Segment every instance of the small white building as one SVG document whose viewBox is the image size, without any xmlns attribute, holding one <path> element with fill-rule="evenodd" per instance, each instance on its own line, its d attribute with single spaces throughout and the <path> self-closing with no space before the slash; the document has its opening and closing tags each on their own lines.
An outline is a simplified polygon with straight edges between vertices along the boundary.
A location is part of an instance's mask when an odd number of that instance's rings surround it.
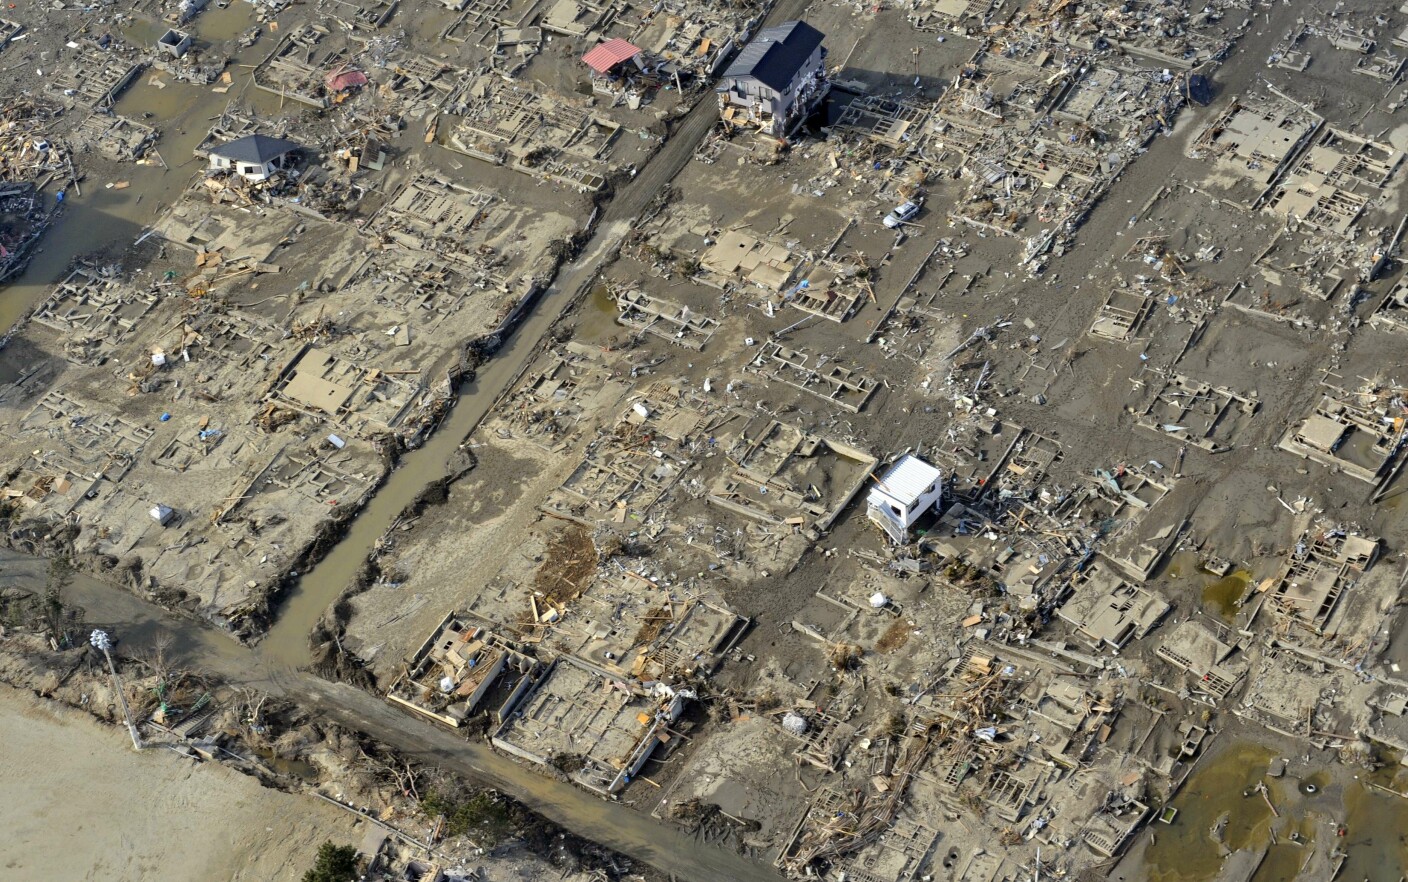
<svg viewBox="0 0 1408 882">
<path fill-rule="evenodd" d="M 237 139 L 211 149 L 209 153 L 211 170 L 230 170 L 253 182 L 263 181 L 287 166 L 288 158 L 302 146 L 289 140 L 254 134 Z"/>
<path fill-rule="evenodd" d="M 907 531 L 921 516 L 939 504 L 943 491 L 942 473 L 938 468 L 911 454 L 905 454 L 893 463 L 871 490 L 867 499 L 868 504 L 867 515 L 878 524 L 897 542 L 904 542 Z"/>
</svg>

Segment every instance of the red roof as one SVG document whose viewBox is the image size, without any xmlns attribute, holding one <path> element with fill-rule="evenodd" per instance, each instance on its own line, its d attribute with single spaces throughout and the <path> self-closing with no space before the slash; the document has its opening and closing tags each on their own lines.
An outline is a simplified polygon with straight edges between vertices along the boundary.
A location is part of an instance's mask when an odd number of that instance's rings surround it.
<svg viewBox="0 0 1408 882">
<path fill-rule="evenodd" d="M 359 86 L 368 84 L 368 79 L 364 72 L 356 70 L 339 71 L 332 72 L 327 75 L 326 80 L 327 87 L 334 92 L 341 92 Z"/>
<path fill-rule="evenodd" d="M 623 39 L 615 38 L 598 45 L 585 54 L 582 59 L 585 63 L 598 73 L 605 73 L 622 62 L 630 59 L 641 53 L 641 49 Z"/>
</svg>

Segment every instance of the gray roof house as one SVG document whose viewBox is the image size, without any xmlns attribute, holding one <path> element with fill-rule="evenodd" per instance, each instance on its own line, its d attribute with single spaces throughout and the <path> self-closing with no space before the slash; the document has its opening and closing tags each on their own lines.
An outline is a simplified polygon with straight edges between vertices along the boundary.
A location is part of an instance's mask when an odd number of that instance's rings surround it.
<svg viewBox="0 0 1408 882">
<path fill-rule="evenodd" d="M 766 134 L 782 138 L 805 118 L 828 92 L 824 63 L 826 51 L 822 44 L 825 35 L 805 22 L 794 20 L 762 31 L 747 44 L 724 73 L 716 90 L 719 96 L 721 116 L 731 125 L 755 127 Z"/>
<path fill-rule="evenodd" d="M 213 148 L 209 152 L 211 170 L 231 170 L 251 181 L 262 181 L 284 167 L 289 155 L 302 148 L 297 142 L 258 134 L 243 137 Z"/>
</svg>

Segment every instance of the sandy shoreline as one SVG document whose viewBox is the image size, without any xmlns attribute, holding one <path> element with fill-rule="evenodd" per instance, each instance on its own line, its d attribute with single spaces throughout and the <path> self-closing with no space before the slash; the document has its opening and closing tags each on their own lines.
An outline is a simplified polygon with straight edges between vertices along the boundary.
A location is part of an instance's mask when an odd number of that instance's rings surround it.
<svg viewBox="0 0 1408 882">
<path fill-rule="evenodd" d="M 194 764 L 161 747 L 135 753 L 122 730 L 102 725 L 85 714 L 0 684 L 0 740 L 5 746 L 0 798 L 0 877 L 17 882 L 50 882 L 57 879 L 118 881 L 123 880 L 297 880 L 308 867 L 319 843 L 327 839 L 356 845 L 362 836 L 353 818 L 313 799 L 264 788 L 256 780 L 214 763 Z"/>
</svg>

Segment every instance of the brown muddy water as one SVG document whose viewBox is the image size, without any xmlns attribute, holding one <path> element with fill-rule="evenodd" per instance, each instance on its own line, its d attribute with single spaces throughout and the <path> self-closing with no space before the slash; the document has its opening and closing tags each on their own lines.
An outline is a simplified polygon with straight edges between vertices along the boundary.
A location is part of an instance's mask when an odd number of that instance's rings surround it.
<svg viewBox="0 0 1408 882">
<path fill-rule="evenodd" d="M 1264 846 L 1269 840 L 1271 812 L 1260 795 L 1243 796 L 1245 792 L 1264 778 L 1274 753 L 1270 749 L 1254 743 L 1240 743 L 1232 746 L 1217 756 L 1203 761 L 1171 804 L 1180 811 L 1171 824 L 1153 824 L 1156 840 L 1146 851 L 1152 882 L 1204 882 L 1215 878 L 1223 863 L 1223 842 L 1231 851 Z M 1213 831 L 1215 826 L 1221 830 L 1216 839 Z M 1272 801 L 1276 799 L 1273 786 Z"/>
<path fill-rule="evenodd" d="M 1274 750 L 1253 742 L 1237 742 L 1199 766 L 1171 804 L 1180 811 L 1172 824 L 1151 823 L 1154 840 L 1145 851 L 1149 882 L 1211 882 L 1219 877 L 1226 853 L 1244 850 L 1266 853 L 1250 882 L 1321 882 L 1300 874 L 1316 849 L 1323 855 L 1336 846 L 1346 853 L 1345 863 L 1334 878 L 1348 882 L 1401 882 L 1408 870 L 1408 799 L 1385 791 L 1408 792 L 1408 769 L 1393 763 L 1373 775 L 1346 767 L 1332 767 L 1304 777 L 1265 778 Z M 1250 788 L 1265 780 L 1271 801 L 1281 808 L 1282 818 L 1276 819 L 1261 796 Z M 1343 823 L 1344 835 L 1327 842 L 1326 824 Z M 1315 791 L 1322 801 L 1307 813 L 1306 795 Z M 1300 836 L 1300 844 L 1286 841 L 1291 830 Z M 1334 791 L 1338 780 L 1342 798 Z M 1278 832 L 1273 843 L 1272 824 Z"/>
<path fill-rule="evenodd" d="M 275 773 L 292 777 L 307 782 L 317 783 L 320 778 L 319 768 L 314 764 L 305 760 L 281 756 L 271 749 L 266 748 L 255 751 L 259 761 Z"/>
<path fill-rule="evenodd" d="M 1208 584 L 1203 588 L 1202 597 L 1205 606 L 1215 611 L 1226 621 L 1231 622 L 1240 610 L 1252 577 L 1251 571 L 1238 570 Z"/>
<path fill-rule="evenodd" d="M 1230 624 L 1241 610 L 1254 577 L 1250 570 L 1238 569 L 1221 578 L 1203 568 L 1200 556 L 1194 552 L 1182 551 L 1174 554 L 1157 578 L 1165 580 L 1164 587 L 1183 601 L 1196 600 L 1204 612 Z"/>
<path fill-rule="evenodd" d="M 197 86 L 177 81 L 165 73 L 148 68 L 119 96 L 114 112 L 158 128 L 160 135 L 155 149 L 167 166 L 151 157 L 151 164 L 104 164 L 103 170 L 78 168 L 87 175 L 77 189 L 68 187 L 61 216 L 45 233 L 25 271 L 0 290 L 0 334 L 28 313 L 77 258 L 99 253 L 114 254 L 137 240 L 165 207 L 173 201 L 202 166 L 191 154 L 216 118 L 234 98 L 260 108 L 267 98 L 250 87 L 248 68 L 241 67 L 269 50 L 267 35 L 253 47 L 242 49 L 229 63 L 234 82 L 228 93 L 216 93 L 213 86 Z M 200 41 L 222 41 L 243 32 L 255 22 L 253 5 L 241 2 L 224 9 L 212 8 L 197 17 L 190 27 Z M 163 32 L 166 27 L 140 20 L 124 32 L 129 42 L 144 43 L 150 32 Z M 61 182 L 54 182 L 44 194 L 46 200 L 54 200 Z M 111 190 L 106 185 L 126 181 L 128 188 Z"/>
<path fill-rule="evenodd" d="M 549 303 L 548 298 L 572 296 L 555 288 L 549 290 L 507 341 L 478 371 L 474 380 L 461 385 L 451 412 L 423 446 L 404 455 L 396 469 L 352 522 L 352 526 L 325 558 L 301 578 L 276 613 L 276 622 L 259 643 L 259 652 L 266 661 L 290 667 L 306 666 L 313 658 L 308 636 L 322 615 L 348 588 L 379 537 L 427 485 L 445 476 L 455 453 L 534 354 L 536 344 L 560 314 L 562 304 Z"/>
<path fill-rule="evenodd" d="M 578 318 L 578 325 L 574 336 L 578 339 L 587 342 L 605 345 L 611 337 L 630 333 L 629 329 L 617 323 L 618 309 L 606 283 L 599 281 L 588 292 Z"/>
<path fill-rule="evenodd" d="M 1361 775 L 1346 791 L 1344 801 L 1346 834 L 1340 842 L 1347 853 L 1347 859 L 1337 878 L 1349 882 L 1400 882 L 1408 873 L 1408 798 L 1378 789 L 1374 784 L 1401 793 L 1408 792 L 1408 769 L 1394 765 L 1386 768 L 1372 776 Z"/>
</svg>

